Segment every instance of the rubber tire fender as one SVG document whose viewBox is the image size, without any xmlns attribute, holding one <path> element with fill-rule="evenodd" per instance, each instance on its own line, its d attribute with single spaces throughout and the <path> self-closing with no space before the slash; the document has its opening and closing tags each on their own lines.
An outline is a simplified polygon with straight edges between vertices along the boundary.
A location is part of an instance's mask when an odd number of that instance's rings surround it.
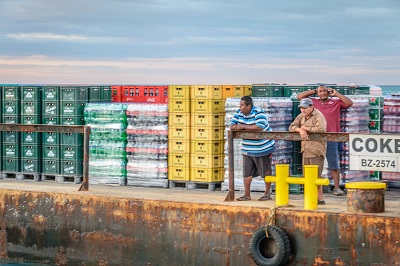
<svg viewBox="0 0 400 266">
<path fill-rule="evenodd" d="M 253 234 L 250 240 L 249 248 L 252 256 L 257 265 L 264 266 L 275 266 L 284 265 L 287 261 L 289 257 L 291 252 L 291 248 L 290 241 L 287 235 L 282 228 L 277 226 L 269 225 L 258 228 Z M 269 238 L 267 238 L 266 233 L 267 229 Z"/>
</svg>

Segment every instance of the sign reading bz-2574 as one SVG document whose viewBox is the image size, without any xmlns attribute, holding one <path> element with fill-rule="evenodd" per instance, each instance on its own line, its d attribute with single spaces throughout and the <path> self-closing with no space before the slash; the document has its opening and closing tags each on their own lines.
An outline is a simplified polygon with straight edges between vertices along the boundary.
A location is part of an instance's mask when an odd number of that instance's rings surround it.
<svg viewBox="0 0 400 266">
<path fill-rule="evenodd" d="M 349 140 L 350 170 L 368 170 L 379 171 L 400 172 L 400 135 L 373 135 L 349 134 Z"/>
</svg>

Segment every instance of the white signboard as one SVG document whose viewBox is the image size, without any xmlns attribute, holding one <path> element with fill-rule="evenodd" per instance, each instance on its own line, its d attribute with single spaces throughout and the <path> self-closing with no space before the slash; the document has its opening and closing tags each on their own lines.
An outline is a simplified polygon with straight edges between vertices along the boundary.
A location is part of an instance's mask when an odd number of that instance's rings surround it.
<svg viewBox="0 0 400 266">
<path fill-rule="evenodd" d="M 400 135 L 376 135 L 370 134 L 366 135 L 360 134 L 349 134 L 349 148 L 350 170 L 362 170 L 379 171 L 400 172 Z"/>
</svg>

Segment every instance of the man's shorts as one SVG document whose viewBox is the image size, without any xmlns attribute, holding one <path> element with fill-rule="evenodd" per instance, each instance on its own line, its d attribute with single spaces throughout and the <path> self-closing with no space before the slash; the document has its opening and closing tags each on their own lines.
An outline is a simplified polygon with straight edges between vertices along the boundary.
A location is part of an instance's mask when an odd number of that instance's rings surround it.
<svg viewBox="0 0 400 266">
<path fill-rule="evenodd" d="M 319 157 L 303 157 L 303 166 L 306 165 L 318 165 L 318 177 L 321 178 L 323 169 L 324 163 L 325 158 L 321 156 L 317 156 Z M 304 174 L 304 170 L 303 168 L 303 172 Z"/>
<path fill-rule="evenodd" d="M 339 168 L 339 155 L 338 142 L 327 142 L 327 148 L 326 157 L 328 164 L 328 169 L 331 170 L 338 170 Z"/>
<path fill-rule="evenodd" d="M 272 154 L 260 157 L 254 157 L 246 155 L 243 155 L 243 177 L 248 177 L 252 176 L 253 177 L 260 176 L 263 178 L 268 175 L 271 175 L 272 172 L 271 169 Z"/>
</svg>

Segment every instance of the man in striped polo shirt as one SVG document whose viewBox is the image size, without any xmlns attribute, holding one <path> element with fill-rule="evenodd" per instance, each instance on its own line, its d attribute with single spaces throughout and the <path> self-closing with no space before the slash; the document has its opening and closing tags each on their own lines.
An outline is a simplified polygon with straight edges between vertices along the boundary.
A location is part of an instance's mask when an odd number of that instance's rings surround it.
<svg viewBox="0 0 400 266">
<path fill-rule="evenodd" d="M 263 178 L 267 175 L 271 175 L 271 165 L 272 153 L 275 148 L 275 141 L 266 139 L 256 140 L 243 139 L 242 142 L 244 189 L 244 195 L 235 200 L 244 201 L 251 200 L 250 191 L 250 187 L 253 177 L 259 175 Z M 230 130 L 236 130 L 263 131 L 271 131 L 265 111 L 258 107 L 253 105 L 253 99 L 249 96 L 242 96 L 240 103 L 240 107 L 236 112 L 233 117 L 230 124 Z M 271 183 L 266 182 L 264 195 L 258 200 L 267 200 L 271 199 L 270 193 L 271 187 Z"/>
</svg>

